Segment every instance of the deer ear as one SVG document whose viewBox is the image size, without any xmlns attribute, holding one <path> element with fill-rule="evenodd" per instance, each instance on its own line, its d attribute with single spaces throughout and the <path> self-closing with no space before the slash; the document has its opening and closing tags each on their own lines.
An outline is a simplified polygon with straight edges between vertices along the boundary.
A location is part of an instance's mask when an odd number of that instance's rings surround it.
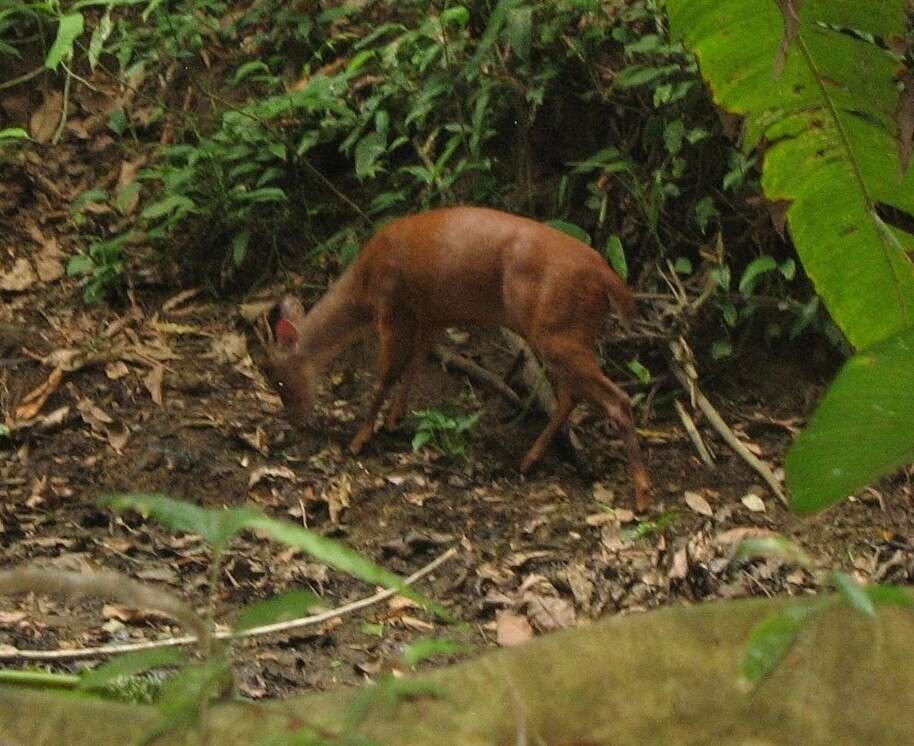
<svg viewBox="0 0 914 746">
<path fill-rule="evenodd" d="M 299 334 L 298 330 L 294 324 L 287 318 L 280 318 L 275 325 L 275 336 L 278 342 L 283 346 L 290 347 L 296 344 L 298 340 Z"/>
</svg>

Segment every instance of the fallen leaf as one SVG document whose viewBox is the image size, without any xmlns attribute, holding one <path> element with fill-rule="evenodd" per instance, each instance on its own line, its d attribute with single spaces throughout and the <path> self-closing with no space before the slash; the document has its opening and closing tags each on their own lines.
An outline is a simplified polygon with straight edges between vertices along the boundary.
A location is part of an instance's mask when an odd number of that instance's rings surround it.
<svg viewBox="0 0 914 746">
<path fill-rule="evenodd" d="M 753 512 L 766 512 L 766 507 L 765 503 L 761 497 L 753 493 L 747 493 L 741 500 L 742 504 L 749 510 Z"/>
<path fill-rule="evenodd" d="M 688 554 L 686 546 L 674 552 L 672 566 L 668 574 L 668 579 L 685 579 L 688 573 Z"/>
<path fill-rule="evenodd" d="M 281 479 L 285 479 L 294 482 L 297 480 L 297 474 L 291 469 L 284 466 L 264 466 L 253 470 L 249 478 L 248 485 L 249 489 L 257 484 L 264 479 L 268 478 Z"/>
<path fill-rule="evenodd" d="M 196 296 L 200 292 L 200 288 L 193 288 L 182 291 L 168 299 L 164 302 L 161 309 L 163 312 L 167 312 L 175 308 L 191 298 Z"/>
<path fill-rule="evenodd" d="M 20 292 L 29 288 L 34 285 L 38 278 L 29 261 L 24 258 L 20 258 L 15 261 L 13 268 L 0 274 L 0 290 L 11 292 Z"/>
<path fill-rule="evenodd" d="M 598 482 L 593 485 L 593 499 L 598 502 L 610 505 L 613 503 L 615 495 L 614 489 L 601 482 Z"/>
<path fill-rule="evenodd" d="M 527 552 L 514 552 L 508 555 L 505 559 L 505 564 L 513 569 L 517 569 L 531 560 L 554 556 L 554 552 L 543 550 L 535 550 Z"/>
<path fill-rule="evenodd" d="M 60 91 L 50 89 L 45 92 L 42 102 L 32 115 L 30 119 L 30 128 L 31 136 L 38 142 L 44 144 L 49 142 L 53 136 L 61 120 L 63 109 L 63 97 Z"/>
<path fill-rule="evenodd" d="M 143 379 L 143 383 L 150 395 L 154 403 L 158 406 L 162 406 L 163 400 L 162 388 L 164 375 L 164 367 L 155 364 L 150 370 L 148 374 Z"/>
<path fill-rule="evenodd" d="M 696 492 L 690 491 L 685 491 L 684 498 L 687 505 L 690 509 L 699 514 L 708 517 L 713 517 L 713 511 L 709 503 L 703 496 Z"/>
<path fill-rule="evenodd" d="M 219 336 L 212 340 L 210 350 L 207 356 L 212 358 L 218 362 L 231 364 L 242 360 L 247 354 L 247 346 L 246 339 L 243 334 L 233 332 L 229 332 Z"/>
<path fill-rule="evenodd" d="M 579 606 L 585 610 L 590 608 L 595 588 L 593 580 L 594 574 L 584 564 L 577 562 L 571 562 L 565 567 L 563 575 L 570 588 L 575 599 Z"/>
<path fill-rule="evenodd" d="M 330 518 L 332 523 L 337 525 L 341 513 L 349 506 L 352 493 L 352 487 L 351 478 L 347 475 L 342 475 L 331 481 L 323 491 L 321 497 L 327 504 Z"/>
<path fill-rule="evenodd" d="M 567 600 L 559 597 L 529 593 L 524 595 L 527 613 L 535 628 L 542 632 L 549 632 L 574 626 L 576 622 L 576 616 L 574 608 Z"/>
<path fill-rule="evenodd" d="M 496 613 L 496 640 L 498 645 L 502 647 L 513 647 L 532 639 L 534 633 L 532 627 L 525 617 L 506 611 Z"/>
<path fill-rule="evenodd" d="M 50 396 L 57 391 L 63 379 L 64 373 L 60 368 L 55 368 L 44 382 L 26 395 L 19 404 L 14 412 L 17 420 L 30 420 L 35 417 Z"/>
<path fill-rule="evenodd" d="M 111 380 L 118 380 L 129 374 L 129 367 L 122 361 L 114 361 L 106 364 L 104 369 L 107 378 Z"/>
</svg>

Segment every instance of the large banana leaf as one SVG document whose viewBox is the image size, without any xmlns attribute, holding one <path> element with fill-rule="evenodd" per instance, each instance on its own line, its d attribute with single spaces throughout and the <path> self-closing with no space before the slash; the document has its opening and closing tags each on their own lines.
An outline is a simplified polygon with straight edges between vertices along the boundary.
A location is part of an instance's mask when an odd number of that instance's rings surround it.
<svg viewBox="0 0 914 746">
<path fill-rule="evenodd" d="M 863 348 L 914 323 L 914 234 L 885 224 L 879 213 L 914 216 L 914 175 L 900 168 L 895 117 L 899 102 L 899 59 L 871 38 L 887 43 L 905 35 L 905 0 L 666 0 L 672 29 L 695 52 L 718 105 L 745 118 L 744 147 L 765 147 L 762 185 L 769 199 L 789 201 L 788 225 L 800 258 L 833 317 L 855 347 Z"/>
<path fill-rule="evenodd" d="M 891 337 L 859 353 L 849 360 L 827 393 L 807 427 L 794 444 L 787 457 L 787 481 L 792 497 L 792 507 L 799 513 L 814 512 L 858 490 L 877 477 L 914 460 L 914 387 L 911 382 L 914 365 L 914 327 Z"/>
</svg>

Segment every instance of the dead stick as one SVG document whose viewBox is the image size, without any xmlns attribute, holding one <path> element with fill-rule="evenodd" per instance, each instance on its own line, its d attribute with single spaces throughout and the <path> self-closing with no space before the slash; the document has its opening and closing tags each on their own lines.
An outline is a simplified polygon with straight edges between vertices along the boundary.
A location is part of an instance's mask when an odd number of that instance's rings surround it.
<svg viewBox="0 0 914 746">
<path fill-rule="evenodd" d="M 473 378 L 491 387 L 511 402 L 518 405 L 522 402 L 520 396 L 497 376 L 466 357 L 442 345 L 438 344 L 433 347 L 433 353 L 444 365 L 458 369 Z"/>
<path fill-rule="evenodd" d="M 198 638 L 192 635 L 138 643 L 79 649 L 63 649 L 44 651 L 9 649 L 5 647 L 0 650 L 0 660 L 67 660 L 102 657 L 144 650 L 197 644 Z M 316 624 L 335 618 L 383 601 L 398 593 L 393 589 L 388 589 L 340 607 L 307 617 L 266 626 L 251 628 L 238 633 L 230 632 L 216 632 L 211 638 L 222 640 L 260 636 Z M 403 583 L 410 585 L 429 574 L 457 554 L 456 548 L 451 548 L 427 565 L 405 579 Z"/>
<path fill-rule="evenodd" d="M 690 379 L 682 368 L 676 362 L 671 362 L 671 368 L 674 374 L 687 391 L 691 392 L 693 400 L 705 415 L 711 425 L 731 448 L 736 453 L 761 476 L 784 505 L 788 506 L 788 501 L 779 481 L 769 467 L 757 457 L 739 440 L 714 407 L 698 388 L 696 382 Z"/>
<path fill-rule="evenodd" d="M 710 467 L 714 467 L 714 460 L 707 446 L 702 439 L 697 427 L 694 421 L 678 399 L 673 402 L 677 412 L 687 433 L 703 462 Z"/>
</svg>

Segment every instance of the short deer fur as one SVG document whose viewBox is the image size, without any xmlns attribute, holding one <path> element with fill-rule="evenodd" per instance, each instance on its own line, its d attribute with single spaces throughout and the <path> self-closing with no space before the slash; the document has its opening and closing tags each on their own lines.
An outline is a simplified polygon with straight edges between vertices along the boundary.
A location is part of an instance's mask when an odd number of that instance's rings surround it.
<svg viewBox="0 0 914 746">
<path fill-rule="evenodd" d="M 620 431 L 627 454 L 638 510 L 646 510 L 650 503 L 650 482 L 642 458 L 628 396 L 602 372 L 593 348 L 604 319 L 612 307 L 627 320 L 636 313 L 634 299 L 622 280 L 592 248 L 562 232 L 529 219 L 490 209 L 455 206 L 421 213 L 389 222 L 368 241 L 357 258 L 307 314 L 297 299 L 286 296 L 274 307 L 273 342 L 267 347 L 267 373 L 286 405 L 296 416 L 307 417 L 312 407 L 318 378 L 333 359 L 355 339 L 374 333 L 378 339 L 378 389 L 366 418 L 349 445 L 356 454 L 373 435 L 377 415 L 394 385 L 400 380 L 385 421 L 393 428 L 405 413 L 409 390 L 438 330 L 453 325 L 504 326 L 522 335 L 540 356 L 554 385 L 557 403 L 549 421 L 524 458 L 520 471 L 525 472 L 541 457 L 556 432 L 563 426 L 578 401 L 587 399 L 604 412 Z"/>
</svg>

